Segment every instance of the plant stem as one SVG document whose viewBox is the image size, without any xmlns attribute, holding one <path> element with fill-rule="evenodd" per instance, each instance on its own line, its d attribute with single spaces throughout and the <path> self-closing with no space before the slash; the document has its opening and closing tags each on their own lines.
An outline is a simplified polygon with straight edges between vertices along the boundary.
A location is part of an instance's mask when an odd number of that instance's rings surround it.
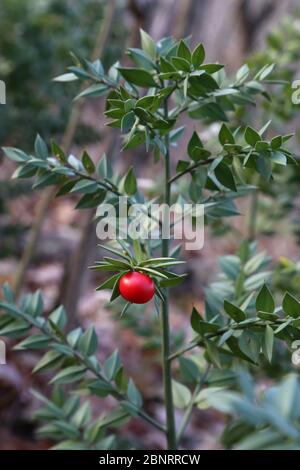
<svg viewBox="0 0 300 470">
<path fill-rule="evenodd" d="M 171 364 L 168 358 L 170 354 L 170 336 L 169 313 L 169 302 L 168 293 L 166 290 L 165 299 L 162 303 L 162 349 L 164 393 L 165 406 L 166 410 L 167 440 L 168 449 L 172 450 L 176 449 L 176 436 L 173 399 L 172 386 L 172 381 Z M 165 160 L 165 191 L 164 198 L 165 208 L 170 207 L 170 193 L 171 185 L 169 181 L 170 177 L 170 163 L 169 140 L 169 135 L 167 134 L 165 138 L 166 151 Z M 169 253 L 169 241 L 167 237 L 162 237 L 162 257 L 168 257 Z M 167 212 L 164 210 L 163 219 L 163 227 L 169 222 Z M 164 108 L 164 113 L 166 120 L 168 117 L 168 103 L 165 99 Z"/>
<path fill-rule="evenodd" d="M 200 166 L 206 165 L 213 162 L 216 159 L 214 158 L 209 158 L 209 159 L 201 161 L 195 162 L 197 163 L 192 164 L 184 170 L 178 173 L 171 178 L 170 177 L 169 182 L 170 184 L 174 182 L 186 174 L 192 172 L 192 171 Z"/>
<path fill-rule="evenodd" d="M 259 198 L 259 189 L 257 188 L 251 196 L 250 203 L 249 213 L 248 230 L 248 240 L 251 241 L 255 240 L 256 235 L 257 217 Z"/>
</svg>

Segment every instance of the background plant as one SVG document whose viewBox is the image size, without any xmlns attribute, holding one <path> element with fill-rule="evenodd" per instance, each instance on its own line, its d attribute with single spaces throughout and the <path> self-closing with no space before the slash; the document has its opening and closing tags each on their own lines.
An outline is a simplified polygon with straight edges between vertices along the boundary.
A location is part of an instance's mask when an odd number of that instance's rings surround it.
<svg viewBox="0 0 300 470">
<path fill-rule="evenodd" d="M 166 423 L 162 424 L 144 410 L 142 397 L 133 382 L 126 377 L 117 351 L 101 365 L 95 354 L 99 345 L 93 329 L 66 331 L 66 317 L 61 306 L 46 318 L 42 315 L 43 303 L 39 293 L 27 296 L 17 305 L 9 288 L 5 286 L 4 292 L 6 300 L 0 304 L 3 310 L 1 336 L 27 337 L 17 347 L 49 349 L 36 367 L 37 372 L 49 367 L 60 368 L 51 381 L 60 385 L 72 383 L 78 392 L 88 392 L 99 396 L 112 395 L 119 404 L 112 413 L 95 421 L 91 420 L 88 405 L 74 400 L 66 403 L 58 395 L 51 401 L 43 399 L 45 406 L 39 417 L 52 422 L 43 428 L 43 433 L 61 442 L 60 447 L 84 447 L 109 448 L 112 444 L 111 428 L 134 416 L 138 416 L 166 434 L 168 449 L 174 449 L 179 445 L 202 387 L 208 384 L 210 375 L 218 370 L 228 375 L 239 362 L 257 365 L 263 355 L 270 362 L 272 358 L 274 341 L 281 341 L 288 346 L 299 336 L 300 303 L 288 292 L 277 303 L 265 282 L 267 274 L 256 273 L 265 265 L 265 255 L 254 255 L 254 246 L 244 243 L 236 257 L 223 259 L 223 268 L 230 282 L 224 283 L 222 297 L 208 290 L 206 309 L 201 315 L 193 308 L 191 323 L 195 336 L 190 343 L 178 350 L 172 348 L 169 321 L 169 288 L 182 280 L 181 276 L 169 270 L 169 266 L 175 266 L 179 251 L 168 240 L 135 244 L 130 239 L 126 245 L 108 247 L 118 258 L 107 257 L 94 266 L 98 269 L 114 272 L 104 285 L 112 289 L 112 302 L 119 296 L 118 287 L 119 274 L 129 270 L 145 270 L 156 280 L 156 292 L 161 308 L 162 361 Z M 234 200 L 254 189 L 248 183 L 256 172 L 268 181 L 277 165 L 295 164 L 295 158 L 285 145 L 292 135 L 278 135 L 266 139 L 265 134 L 269 123 L 258 130 L 245 124 L 235 130 L 229 121 L 236 110 L 251 103 L 257 95 L 266 97 L 273 66 L 267 64 L 252 76 L 247 67 L 241 67 L 234 80 L 226 77 L 221 64 L 205 64 L 205 52 L 202 44 L 191 50 L 186 42 L 165 38 L 156 44 L 148 34 L 141 31 L 142 49 L 132 49 L 128 51 L 136 67 L 122 67 L 117 62 L 106 73 L 100 60 L 94 62 L 75 56 L 75 65 L 70 66 L 67 74 L 57 77 L 56 81 L 93 81 L 80 96 L 107 96 L 106 116 L 110 119 L 108 125 L 122 129 L 124 151 L 142 145 L 164 169 L 163 192 L 156 197 L 169 205 L 173 200 L 204 203 L 208 219 L 232 215 L 236 209 Z M 13 177 L 22 178 L 34 177 L 34 189 L 58 184 L 58 195 L 78 192 L 81 196 L 77 208 L 95 207 L 105 201 L 117 204 L 120 195 L 128 196 L 129 204 L 146 199 L 139 189 L 132 167 L 123 176 L 110 171 L 108 159 L 105 155 L 97 168 L 86 151 L 79 158 L 66 154 L 54 140 L 50 148 L 38 134 L 32 155 L 16 148 L 4 148 L 5 154 L 19 164 Z M 183 129 L 176 126 L 178 118 L 185 112 L 192 118 L 207 123 L 222 121 L 217 144 L 203 143 L 196 131 L 192 133 L 187 146 L 187 158 L 178 162 L 174 174 L 171 165 L 171 146 L 182 134 Z M 204 354 L 204 364 L 184 355 L 198 347 Z M 174 406 L 185 411 L 179 428 L 175 429 Z M 181 377 L 172 378 L 172 363 L 180 357 Z M 182 191 L 179 182 L 187 176 L 191 179 L 189 192 Z"/>
</svg>

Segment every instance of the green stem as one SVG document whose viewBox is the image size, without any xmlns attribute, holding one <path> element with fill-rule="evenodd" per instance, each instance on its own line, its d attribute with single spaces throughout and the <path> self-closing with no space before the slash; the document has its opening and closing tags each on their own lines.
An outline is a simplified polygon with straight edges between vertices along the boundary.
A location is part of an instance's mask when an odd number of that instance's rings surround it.
<svg viewBox="0 0 300 470">
<path fill-rule="evenodd" d="M 171 178 L 170 177 L 169 182 L 170 184 L 174 182 L 186 174 L 191 172 L 196 169 L 200 166 L 206 165 L 213 162 L 216 159 L 214 158 L 209 158 L 209 159 L 201 161 L 195 162 L 197 163 L 192 164 L 184 170 L 180 172 L 179 172 Z"/>
<path fill-rule="evenodd" d="M 168 359 L 170 354 L 170 336 L 169 313 L 169 302 L 168 293 L 166 290 L 165 299 L 162 303 L 162 350 L 164 393 L 165 406 L 166 410 L 167 440 L 168 449 L 172 450 L 176 449 L 176 436 L 173 399 L 172 386 L 172 381 L 171 364 Z M 165 160 L 165 187 L 164 202 L 169 208 L 170 204 L 170 193 L 171 185 L 169 181 L 170 177 L 170 163 L 169 140 L 168 133 L 165 138 L 166 151 Z M 162 238 L 162 257 L 168 257 L 169 253 L 169 242 L 168 238 Z M 164 113 L 166 120 L 168 117 L 168 104 L 166 99 L 164 106 Z M 169 223 L 167 214 L 163 214 L 163 226 L 166 227 L 165 223 Z"/>
<path fill-rule="evenodd" d="M 248 231 L 248 240 L 251 241 L 255 240 L 256 235 L 257 215 L 258 211 L 259 193 L 259 189 L 256 189 L 254 193 L 251 195 L 250 206 L 249 214 Z"/>
</svg>

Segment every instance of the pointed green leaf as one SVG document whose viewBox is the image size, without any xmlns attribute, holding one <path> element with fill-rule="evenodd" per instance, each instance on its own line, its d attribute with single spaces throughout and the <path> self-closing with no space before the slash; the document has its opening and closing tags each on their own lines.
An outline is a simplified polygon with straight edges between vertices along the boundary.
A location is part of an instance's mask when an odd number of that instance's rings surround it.
<svg viewBox="0 0 300 470">
<path fill-rule="evenodd" d="M 261 137 L 259 133 L 249 126 L 248 126 L 245 131 L 245 139 L 247 143 L 253 147 L 255 147 L 256 143 L 261 140 Z"/>
<path fill-rule="evenodd" d="M 256 299 L 256 310 L 264 312 L 273 313 L 275 309 L 275 302 L 272 294 L 266 284 L 264 284 L 260 290 L 260 291 Z"/>
<path fill-rule="evenodd" d="M 200 44 L 193 50 L 192 57 L 192 62 L 193 66 L 197 69 L 203 62 L 205 58 L 205 51 L 203 45 L 204 44 Z"/>
<path fill-rule="evenodd" d="M 223 147 L 226 144 L 233 144 L 236 142 L 232 133 L 226 125 L 226 124 L 223 123 L 220 130 L 219 135 L 219 141 Z"/>
<path fill-rule="evenodd" d="M 143 87 L 149 88 L 150 87 L 157 87 L 157 85 L 151 74 L 145 70 L 136 68 L 118 68 L 119 71 L 125 80 L 131 84 Z"/>
<path fill-rule="evenodd" d="M 271 364 L 273 351 L 274 337 L 274 333 L 272 328 L 268 325 L 267 325 L 265 331 L 264 342 L 266 357 Z"/>
<path fill-rule="evenodd" d="M 104 365 L 104 369 L 107 379 L 110 380 L 114 379 L 114 378 L 121 367 L 121 362 L 118 350 L 115 350 L 109 358 L 105 361 Z"/>
<path fill-rule="evenodd" d="M 130 167 L 130 168 L 125 178 L 124 184 L 124 188 L 127 195 L 131 196 L 135 194 L 137 190 L 137 185 L 136 178 L 133 171 L 133 167 Z"/>
<path fill-rule="evenodd" d="M 140 393 L 131 378 L 128 383 L 127 394 L 129 401 L 139 408 L 142 406 L 143 402 L 142 397 Z"/>
<path fill-rule="evenodd" d="M 89 155 L 85 150 L 82 156 L 82 163 L 86 171 L 90 174 L 94 173 L 95 169 L 95 166 L 93 161 Z"/>
<path fill-rule="evenodd" d="M 142 29 L 140 29 L 140 33 L 141 39 L 142 48 L 150 57 L 154 59 L 156 56 L 156 45 L 154 41 L 149 34 Z"/>
<path fill-rule="evenodd" d="M 300 317 L 300 303 L 294 296 L 287 292 L 286 292 L 283 299 L 282 306 L 284 313 L 288 316 L 290 316 L 296 318 Z"/>
<path fill-rule="evenodd" d="M 186 43 L 182 40 L 181 40 L 178 47 L 177 52 L 177 56 L 186 60 L 189 62 L 191 62 L 191 52 L 189 48 Z"/>
<path fill-rule="evenodd" d="M 49 155 L 47 146 L 45 142 L 41 137 L 39 134 L 38 134 L 35 140 L 34 149 L 35 147 L 35 153 L 37 157 L 43 160 L 47 159 Z"/>
<path fill-rule="evenodd" d="M 174 402 L 175 407 L 179 409 L 185 409 L 189 404 L 191 400 L 191 393 L 189 389 L 184 385 L 178 382 L 179 381 L 172 380 L 172 387 Z"/>
<path fill-rule="evenodd" d="M 224 186 L 236 192 L 237 190 L 233 175 L 228 165 L 221 161 L 214 170 L 215 175 L 218 181 Z"/>
<path fill-rule="evenodd" d="M 230 302 L 226 300 L 224 302 L 224 309 L 227 314 L 237 322 L 240 322 L 246 319 L 246 314 L 241 309 Z"/>
</svg>

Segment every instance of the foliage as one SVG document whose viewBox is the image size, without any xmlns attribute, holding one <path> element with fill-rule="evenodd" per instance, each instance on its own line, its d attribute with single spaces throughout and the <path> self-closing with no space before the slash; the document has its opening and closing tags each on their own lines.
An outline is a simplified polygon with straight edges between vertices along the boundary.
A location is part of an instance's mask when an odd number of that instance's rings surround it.
<svg viewBox="0 0 300 470">
<path fill-rule="evenodd" d="M 59 73 L 70 51 L 77 50 L 85 55 L 90 54 L 93 48 L 94 39 L 103 15 L 103 3 L 96 0 L 70 1 L 49 0 L 43 1 L 29 0 L 22 2 L 15 0 L 5 0 L 1 3 L 0 24 L 2 35 L 0 54 L 0 78 L 5 81 L 8 95 L 8 105 L 0 108 L 1 127 L 0 132 L 1 141 L 13 142 L 28 150 L 37 130 L 45 136 L 55 135 L 61 136 L 64 130 L 70 107 L 70 103 L 74 94 L 74 88 L 58 87 L 53 84 L 52 78 Z M 114 56 L 120 52 L 118 45 L 118 38 L 122 31 L 116 31 L 105 54 L 105 63 L 111 61 Z M 88 141 L 96 135 L 92 130 L 81 126 L 80 132 L 76 137 L 78 141 Z M 59 102 L 59 106 L 52 105 Z M 29 126 L 23 124 L 31 122 Z"/>
<path fill-rule="evenodd" d="M 263 357 L 271 363 L 275 343 L 288 347 L 299 335 L 300 302 L 288 292 L 278 302 L 268 284 L 269 273 L 265 271 L 268 260 L 264 253 L 255 254 L 255 244 L 243 243 L 237 255 L 224 257 L 220 260 L 225 276 L 206 291 L 206 309 L 201 315 L 194 307 L 191 317 L 191 325 L 195 335 L 192 341 L 178 350 L 171 350 L 168 304 L 168 289 L 184 278 L 168 269 L 180 263 L 178 250 L 171 252 L 168 240 L 128 241 L 104 247 L 115 256 L 105 256 L 94 268 L 114 273 L 101 287 L 112 289 L 111 302 L 118 297 L 119 274 L 135 270 L 145 272 L 154 279 L 156 287 L 156 302 L 161 304 L 164 387 L 164 401 L 167 416 L 166 425 L 160 424 L 144 410 L 142 397 L 133 382 L 126 377 L 117 350 L 101 365 L 97 358 L 98 340 L 92 327 L 83 332 L 80 328 L 66 333 L 66 318 L 62 306 L 44 318 L 42 298 L 39 293 L 27 296 L 17 306 L 9 289 L 5 286 L 6 301 L 0 303 L 2 310 L 0 335 L 26 338 L 18 345 L 19 349 L 35 348 L 48 350 L 34 370 L 39 372 L 50 367 L 58 370 L 50 382 L 60 385 L 71 384 L 77 392 L 87 392 L 101 396 L 112 395 L 120 404 L 112 416 L 100 418 L 100 433 L 93 434 L 88 405 L 84 404 L 70 417 L 64 408 L 63 400 L 55 402 L 58 409 L 49 410 L 53 401 L 46 402 L 45 416 L 51 420 L 50 429 L 44 426 L 44 434 L 62 442 L 59 447 L 94 446 L 112 445 L 104 430 L 132 416 L 140 417 L 166 434 L 169 449 L 179 446 L 194 405 L 199 405 L 199 394 L 204 385 L 210 385 L 201 392 L 211 395 L 213 381 L 232 381 L 235 364 L 259 365 Z M 106 70 L 99 59 L 93 62 L 74 55 L 75 65 L 68 68 L 67 74 L 56 77 L 57 81 L 92 81 L 80 95 L 95 98 L 106 95 L 106 114 L 109 126 L 121 129 L 124 151 L 140 146 L 152 153 L 157 164 L 164 167 L 164 194 L 154 194 L 160 202 L 195 202 L 204 204 L 207 220 L 236 214 L 235 199 L 249 193 L 253 188 L 250 183 L 255 173 L 269 182 L 275 169 L 296 163 L 286 144 L 293 135 L 277 135 L 267 139 L 266 134 L 270 121 L 259 130 L 245 123 L 234 129 L 230 120 L 241 107 L 255 105 L 255 98 L 269 99 L 268 85 L 274 64 L 266 64 L 253 75 L 246 65 L 238 71 L 234 80 L 227 78 L 221 64 L 205 64 L 205 50 L 201 44 L 191 51 L 187 42 L 164 38 L 156 44 L 148 34 L 141 31 L 142 49 L 129 49 L 135 67 L 121 67 L 118 62 Z M 5 155 L 18 163 L 14 178 L 33 178 L 35 189 L 57 184 L 59 196 L 76 192 L 81 196 L 77 208 L 96 207 L 107 201 L 117 206 L 121 196 L 126 196 L 130 205 L 136 202 L 151 203 L 140 190 L 132 167 L 123 175 L 119 175 L 111 168 L 109 156 L 104 155 L 98 167 L 85 150 L 79 159 L 73 155 L 66 155 L 56 142 L 52 141 L 50 148 L 39 134 L 35 141 L 33 154 L 11 147 L 4 148 Z M 174 175 L 170 163 L 170 149 L 184 131 L 176 124 L 182 113 L 187 113 L 190 118 L 204 123 L 221 122 L 217 146 L 204 142 L 195 130 L 190 137 L 187 148 L 187 159 L 178 161 Z M 173 405 L 185 411 L 179 430 L 175 429 Z M 178 181 L 187 176 L 191 179 L 189 192 L 182 192 Z M 171 377 L 171 362 L 179 357 L 180 375 Z M 199 347 L 204 354 L 201 362 L 185 353 Z M 90 433 L 96 437 L 91 442 Z"/>
<path fill-rule="evenodd" d="M 223 444 L 228 447 L 240 450 L 279 450 L 299 450 L 299 401 L 300 385 L 296 374 L 290 374 L 282 379 L 280 383 L 266 388 L 258 392 L 256 391 L 251 377 L 243 370 L 239 370 L 238 375 L 241 393 L 220 388 L 216 388 L 209 394 L 200 393 L 197 398 L 197 404 L 201 409 L 209 405 L 231 416 L 222 437 Z"/>
</svg>

